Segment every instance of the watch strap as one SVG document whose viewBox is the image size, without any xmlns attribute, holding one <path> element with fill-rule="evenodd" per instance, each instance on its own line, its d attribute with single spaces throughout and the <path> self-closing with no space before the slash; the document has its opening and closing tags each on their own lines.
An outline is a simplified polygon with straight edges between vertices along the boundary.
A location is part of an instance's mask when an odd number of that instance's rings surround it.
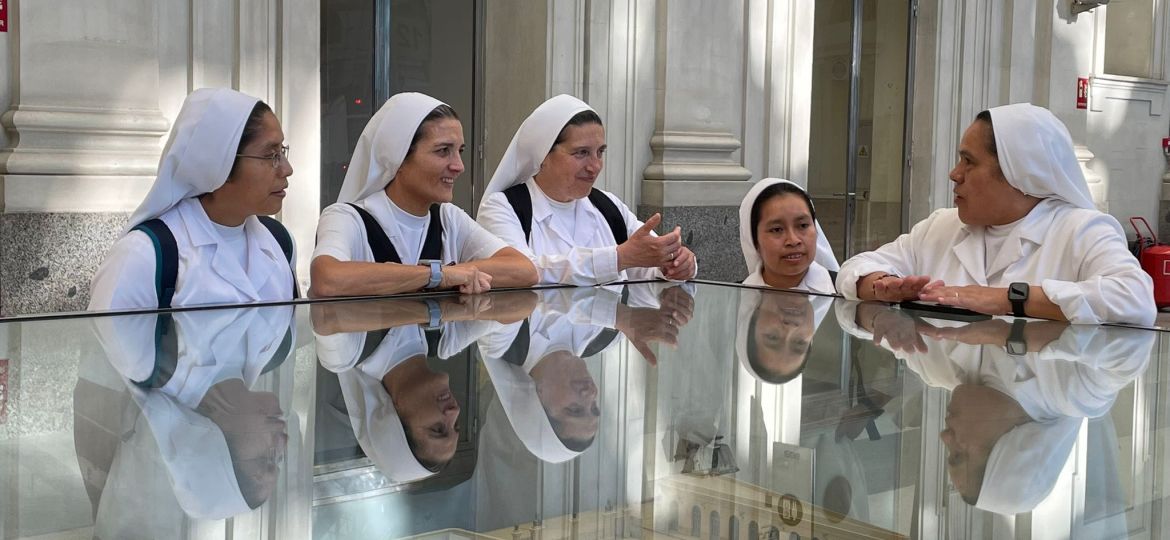
<svg viewBox="0 0 1170 540">
<path fill-rule="evenodd" d="M 425 289 L 433 289 L 439 286 L 442 280 L 442 274 L 441 272 L 442 268 L 441 261 L 432 259 L 428 260 L 424 260 L 420 261 L 420 264 L 424 264 L 428 266 L 430 271 L 430 276 L 428 284 L 425 287 Z"/>
<path fill-rule="evenodd" d="M 1012 308 L 1012 314 L 1016 317 L 1026 317 L 1025 306 L 1029 295 L 1030 285 L 1022 282 L 1016 282 L 1009 285 L 1008 295 Z M 1013 294 L 1017 288 L 1022 289 L 1022 294 Z"/>
<path fill-rule="evenodd" d="M 426 329 L 428 330 L 432 330 L 440 328 L 442 312 L 438 302 L 429 298 L 425 298 L 424 301 L 428 310 L 428 323 Z"/>
<path fill-rule="evenodd" d="M 1024 334 L 1025 327 L 1027 323 L 1024 319 L 1015 319 L 1012 323 L 1009 335 L 1006 344 L 1007 354 L 1017 356 L 1027 353 L 1027 346 Z"/>
</svg>

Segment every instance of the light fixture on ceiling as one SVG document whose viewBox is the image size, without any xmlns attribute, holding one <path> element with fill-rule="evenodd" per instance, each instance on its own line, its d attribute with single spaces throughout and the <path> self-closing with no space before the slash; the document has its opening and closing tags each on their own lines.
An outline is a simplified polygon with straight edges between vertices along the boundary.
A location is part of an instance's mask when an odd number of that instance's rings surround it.
<svg viewBox="0 0 1170 540">
<path fill-rule="evenodd" d="M 1093 9 L 1109 3 L 1109 0 L 1072 0 L 1071 8 L 1073 14 L 1077 14 L 1089 11 Z"/>
</svg>

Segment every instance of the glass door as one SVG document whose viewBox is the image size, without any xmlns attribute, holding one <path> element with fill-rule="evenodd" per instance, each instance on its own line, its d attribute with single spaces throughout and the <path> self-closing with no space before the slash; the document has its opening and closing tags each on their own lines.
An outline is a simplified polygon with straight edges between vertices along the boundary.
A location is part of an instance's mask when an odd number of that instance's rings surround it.
<svg viewBox="0 0 1170 540">
<path fill-rule="evenodd" d="M 447 0 L 323 0 L 321 4 L 322 24 L 322 139 L 321 208 L 336 201 L 355 145 L 369 119 L 390 96 L 399 92 L 414 91 L 428 94 L 452 106 L 460 116 L 468 151 L 464 154 L 465 172 L 456 183 L 453 203 L 472 214 L 473 185 L 482 174 L 477 152 L 479 141 L 476 137 L 479 112 L 476 106 L 477 76 L 475 60 L 478 48 L 481 1 Z"/>
<path fill-rule="evenodd" d="M 908 106 L 912 80 L 913 0 L 823 0 L 816 2 L 810 152 L 808 189 L 817 207 L 818 218 L 839 260 L 884 244 L 903 232 L 906 197 Z"/>
</svg>

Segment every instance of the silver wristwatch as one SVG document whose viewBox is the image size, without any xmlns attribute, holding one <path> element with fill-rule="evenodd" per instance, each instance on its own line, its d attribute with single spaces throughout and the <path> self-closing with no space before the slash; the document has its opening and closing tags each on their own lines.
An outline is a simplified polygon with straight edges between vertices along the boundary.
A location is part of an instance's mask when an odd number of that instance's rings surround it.
<svg viewBox="0 0 1170 540">
<path fill-rule="evenodd" d="M 433 289 L 439 286 L 442 280 L 442 276 L 441 272 L 442 266 L 441 261 L 432 259 L 422 259 L 417 263 L 422 266 L 429 266 L 430 270 L 430 280 L 424 289 Z"/>
</svg>

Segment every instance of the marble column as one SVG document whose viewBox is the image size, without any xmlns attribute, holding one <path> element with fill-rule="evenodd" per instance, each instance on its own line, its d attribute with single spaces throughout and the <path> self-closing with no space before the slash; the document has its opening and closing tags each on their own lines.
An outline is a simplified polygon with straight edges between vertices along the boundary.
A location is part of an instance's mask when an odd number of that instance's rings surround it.
<svg viewBox="0 0 1170 540">
<path fill-rule="evenodd" d="M 3 211 L 0 224 L 0 315 L 83 309 L 90 278 L 125 220 L 125 214 L 145 193 L 153 177 L 168 122 L 159 109 L 158 38 L 156 4 L 151 0 L 39 0 L 14 4 L 10 22 L 14 37 L 11 69 L 14 81 L 13 105 L 0 119 L 9 136 L 9 147 L 0 150 L 0 180 L 3 186 Z"/>
<path fill-rule="evenodd" d="M 649 142 L 652 154 L 649 165 L 644 169 L 638 213 L 644 219 L 657 212 L 664 214 L 660 234 L 681 225 L 685 242 L 699 257 L 700 278 L 736 280 L 746 276 L 738 243 L 736 208 L 749 187 L 753 173 L 742 165 L 745 87 L 745 9 L 752 1 L 709 2 L 698 0 L 660 0 L 656 5 L 656 115 L 654 131 Z"/>
</svg>

